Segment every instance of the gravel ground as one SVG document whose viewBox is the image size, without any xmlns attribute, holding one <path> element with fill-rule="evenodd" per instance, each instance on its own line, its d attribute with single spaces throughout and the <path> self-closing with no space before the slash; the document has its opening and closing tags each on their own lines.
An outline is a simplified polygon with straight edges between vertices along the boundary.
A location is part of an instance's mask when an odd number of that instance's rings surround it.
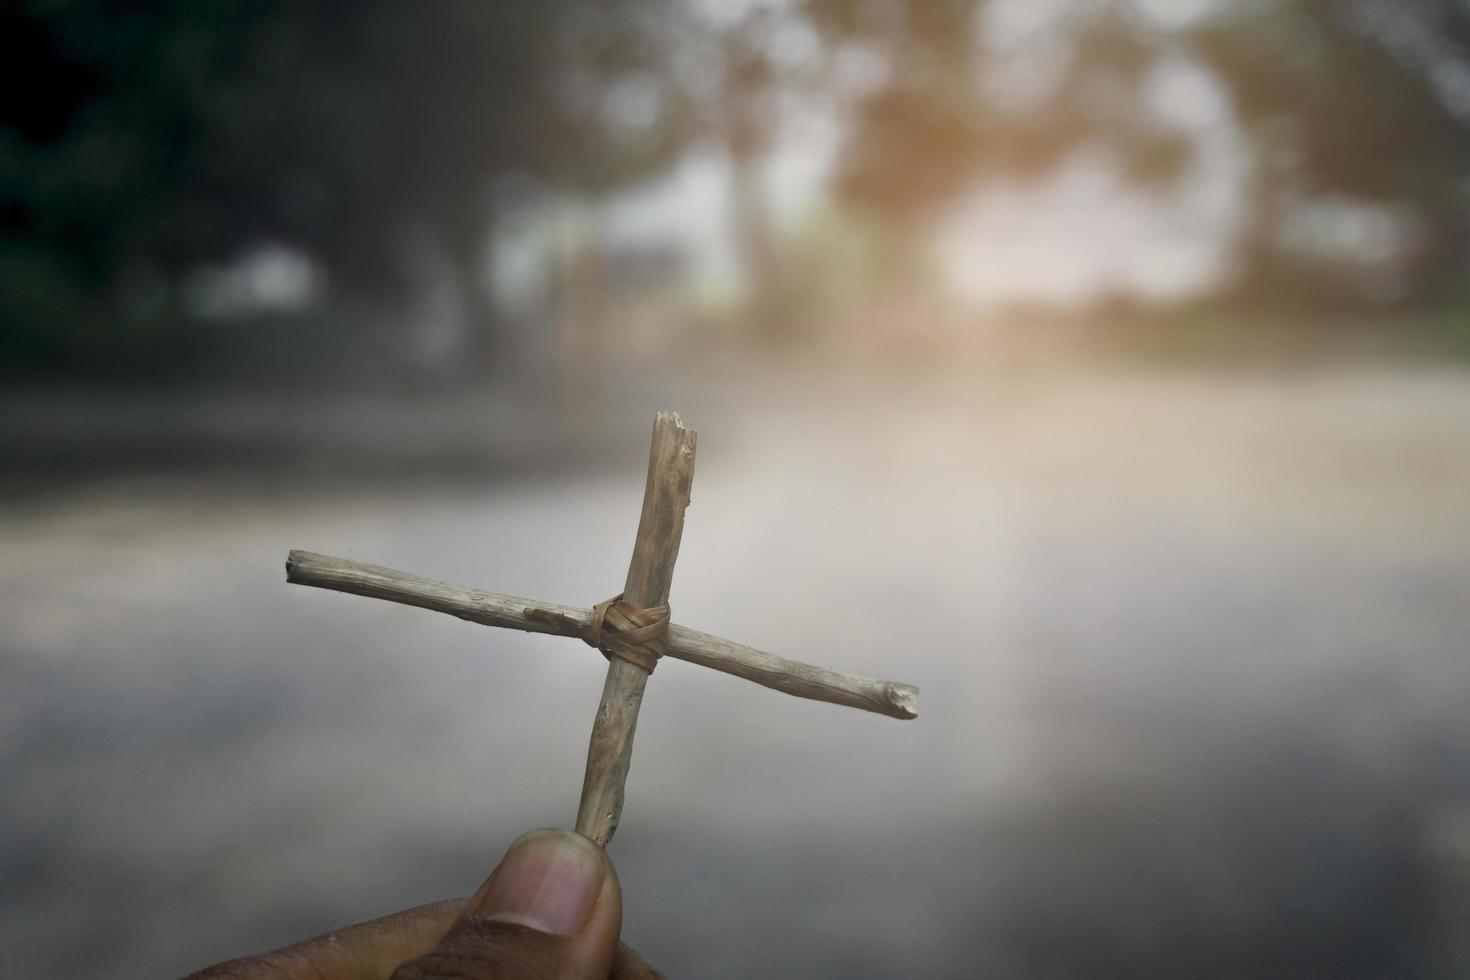
<svg viewBox="0 0 1470 980">
<path fill-rule="evenodd" d="M 701 435 L 700 463 L 672 600 L 677 621 L 805 660 L 920 684 L 920 720 L 907 723 L 793 699 L 682 663 L 664 665 L 649 688 L 616 856 L 626 889 L 626 938 L 675 977 L 1445 977 L 1470 975 L 1470 710 L 1470 374 L 1387 368 L 1246 375 L 1135 372 L 834 382 L 800 395 L 780 380 L 663 390 Z M 509 593 L 590 605 L 621 582 L 637 516 L 647 435 L 629 431 L 586 469 L 522 466 L 452 478 L 304 479 L 239 470 L 134 472 L 35 484 L 0 501 L 0 955 L 13 975 L 146 977 L 172 974 L 435 898 L 470 892 L 521 830 L 572 821 L 603 661 L 576 641 L 491 631 L 431 613 L 285 585 L 281 562 L 291 546 L 342 555 Z"/>
</svg>

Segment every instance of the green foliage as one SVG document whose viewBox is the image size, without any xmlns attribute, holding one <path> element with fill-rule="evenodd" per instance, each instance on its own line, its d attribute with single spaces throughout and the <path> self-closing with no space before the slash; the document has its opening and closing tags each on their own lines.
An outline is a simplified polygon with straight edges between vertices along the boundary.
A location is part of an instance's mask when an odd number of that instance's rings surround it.
<svg viewBox="0 0 1470 980">
<path fill-rule="evenodd" d="M 0 350 L 11 359 L 69 360 L 94 347 L 108 314 L 106 299 L 130 258 L 165 263 L 169 256 L 165 231 L 200 223 L 188 197 L 180 193 L 201 165 L 202 135 L 208 126 L 211 92 L 239 68 L 239 46 L 231 37 L 248 36 L 263 8 L 248 4 L 174 2 L 149 5 L 112 5 L 99 2 L 34 2 L 6 14 L 0 26 L 0 47 L 14 83 L 5 90 L 0 145 L 0 253 L 5 257 L 0 278 Z"/>
<path fill-rule="evenodd" d="M 0 15 L 0 53 L 14 81 L 0 98 L 0 251 L 9 259 L 0 278 L 0 351 L 11 368 L 110 354 L 106 338 L 125 332 L 131 282 L 161 282 L 165 302 L 152 305 L 157 338 L 189 328 L 177 298 L 179 279 L 199 263 L 230 259 L 252 243 L 279 242 L 307 252 L 324 268 L 338 296 L 383 297 L 408 289 L 416 272 L 414 253 L 429 249 L 473 280 L 491 211 L 491 191 L 497 176 L 525 173 L 561 186 L 609 187 L 667 163 L 674 149 L 668 91 L 657 91 L 655 118 L 633 127 L 608 118 L 602 97 L 611 83 L 656 64 L 646 30 L 658 4 L 572 0 L 520 2 L 359 0 L 168 0 L 145 5 L 89 0 L 31 0 Z"/>
</svg>

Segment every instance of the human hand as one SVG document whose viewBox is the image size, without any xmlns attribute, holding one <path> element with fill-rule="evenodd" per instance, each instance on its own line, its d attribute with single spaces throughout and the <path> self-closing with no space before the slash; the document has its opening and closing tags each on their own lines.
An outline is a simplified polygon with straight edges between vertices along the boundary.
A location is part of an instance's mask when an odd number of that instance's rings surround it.
<svg viewBox="0 0 1470 980">
<path fill-rule="evenodd" d="M 427 905 L 324 935 L 276 951 L 225 963 L 195 974 L 189 979 L 232 978 L 243 980 L 424 980 L 431 977 L 487 980 L 657 980 L 661 975 L 618 939 L 621 925 L 621 894 L 617 876 L 605 852 L 589 839 L 569 831 L 539 830 L 517 839 L 490 877 L 471 898 Z"/>
</svg>

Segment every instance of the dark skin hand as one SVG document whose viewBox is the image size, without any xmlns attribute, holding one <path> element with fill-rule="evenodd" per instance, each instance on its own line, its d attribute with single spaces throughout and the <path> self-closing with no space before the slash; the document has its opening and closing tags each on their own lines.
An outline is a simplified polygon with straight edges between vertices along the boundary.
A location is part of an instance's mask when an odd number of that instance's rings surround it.
<svg viewBox="0 0 1470 980">
<path fill-rule="evenodd" d="M 189 978 L 240 978 L 244 980 L 447 980 L 648 980 L 663 976 L 618 940 L 621 924 L 621 895 L 617 876 L 605 852 L 589 839 L 568 831 L 542 830 L 525 835 L 514 843 L 499 866 L 471 898 L 426 905 L 317 937 L 279 950 L 221 964 Z"/>
</svg>

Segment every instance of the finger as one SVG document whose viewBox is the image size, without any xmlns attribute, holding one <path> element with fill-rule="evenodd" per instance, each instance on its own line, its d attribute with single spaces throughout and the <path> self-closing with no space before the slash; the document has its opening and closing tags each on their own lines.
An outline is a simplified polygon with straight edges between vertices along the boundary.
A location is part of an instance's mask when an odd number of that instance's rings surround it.
<svg viewBox="0 0 1470 980">
<path fill-rule="evenodd" d="M 663 974 L 646 962 L 635 950 L 623 943 L 618 944 L 608 980 L 666 980 Z"/>
<path fill-rule="evenodd" d="M 225 962 L 190 975 L 188 980 L 381 980 L 406 960 L 431 952 L 461 913 L 468 900 L 454 899 L 422 906 L 315 937 L 275 951 Z M 615 952 L 609 980 L 661 980 L 664 976 L 642 958 L 632 947 L 620 942 Z"/>
<path fill-rule="evenodd" d="M 509 980 L 516 978 L 564 978 L 568 980 L 600 980 L 610 973 L 621 923 L 621 894 L 616 874 L 604 851 L 586 837 L 567 831 L 543 830 L 519 838 L 481 889 L 468 901 L 461 916 L 434 950 L 403 964 L 393 975 L 394 980 L 418 980 L 430 977 Z"/>
<path fill-rule="evenodd" d="M 271 952 L 223 963 L 192 975 L 186 980 L 211 980 L 265 978 L 273 980 L 383 980 L 399 963 L 433 949 L 462 912 L 467 900 L 458 899 L 422 906 L 332 932 Z"/>
</svg>

